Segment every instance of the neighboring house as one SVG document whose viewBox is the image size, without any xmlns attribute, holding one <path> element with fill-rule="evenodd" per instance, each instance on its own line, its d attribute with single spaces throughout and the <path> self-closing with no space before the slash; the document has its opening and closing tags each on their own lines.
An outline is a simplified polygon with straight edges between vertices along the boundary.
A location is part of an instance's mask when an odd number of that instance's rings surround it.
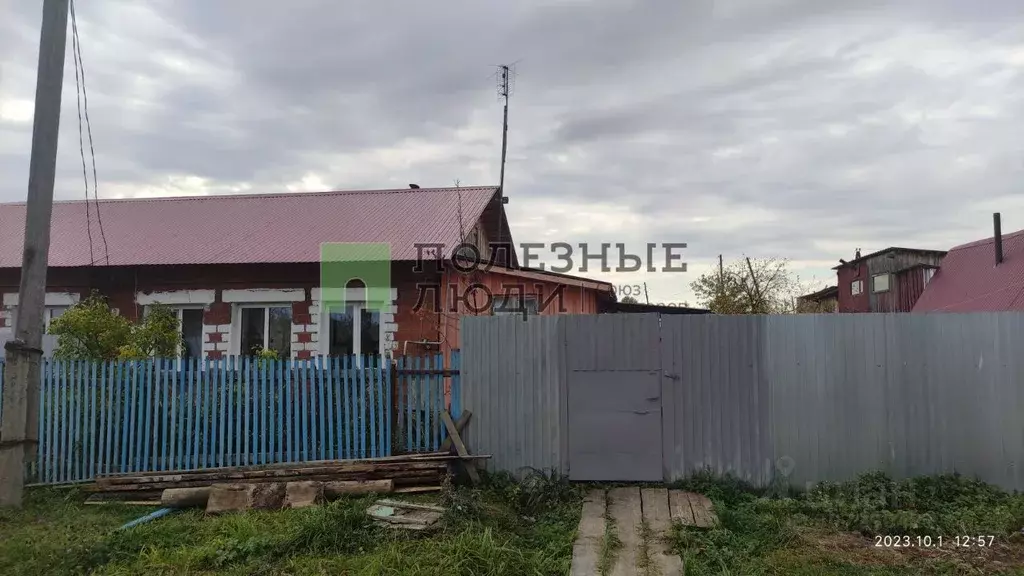
<svg viewBox="0 0 1024 576">
<path fill-rule="evenodd" d="M 106 296 L 111 306 L 127 317 L 138 318 L 151 305 L 162 303 L 174 308 L 181 322 L 186 355 L 216 358 L 247 353 L 259 347 L 274 349 L 285 357 L 307 358 L 319 355 L 418 354 L 458 349 L 460 314 L 513 314 L 524 308 L 533 314 L 596 314 L 605 301 L 615 300 L 612 284 L 518 267 L 501 196 L 494 187 L 483 187 L 105 200 L 88 205 L 81 201 L 54 203 L 46 303 L 47 323 L 94 290 Z M 391 243 L 391 304 L 382 311 L 364 308 L 365 290 L 357 280 L 347 286 L 345 308 L 321 302 L 320 251 L 323 242 Z M 16 319 L 25 213 L 25 204 L 0 204 L 0 330 L 11 327 Z M 464 275 L 452 268 L 450 259 L 463 238 L 477 246 L 486 260 L 493 253 L 498 266 Z M 466 295 L 469 284 L 486 285 L 493 299 L 478 289 Z M 440 254 L 423 254 L 425 246 L 443 246 Z"/>
<path fill-rule="evenodd" d="M 994 236 L 958 246 L 950 250 L 914 308 L 912 312 L 963 312 L 1024 311 L 1024 230 L 1004 235 L 1000 232 L 997 215 Z"/>
<path fill-rule="evenodd" d="M 861 256 L 859 249 L 852 261 L 840 260 L 841 264 L 833 269 L 837 271 L 838 297 L 838 313 L 896 312 L 910 312 L 945 256 L 945 251 L 892 247 Z"/>
<path fill-rule="evenodd" d="M 838 312 L 839 294 L 839 290 L 838 286 L 830 286 L 816 292 L 799 297 L 797 303 L 797 313 L 825 313 Z"/>
</svg>

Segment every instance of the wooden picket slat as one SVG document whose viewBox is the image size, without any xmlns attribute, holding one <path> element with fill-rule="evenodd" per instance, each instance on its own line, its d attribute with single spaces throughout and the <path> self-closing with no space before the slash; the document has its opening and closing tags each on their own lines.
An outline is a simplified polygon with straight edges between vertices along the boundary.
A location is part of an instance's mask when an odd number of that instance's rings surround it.
<svg viewBox="0 0 1024 576">
<path fill-rule="evenodd" d="M 444 354 L 392 358 L 360 356 L 271 360 L 236 358 L 201 359 L 197 358 L 94 362 L 46 358 L 41 365 L 38 457 L 25 467 L 32 484 L 61 484 L 92 480 L 100 475 L 187 471 L 221 467 L 391 457 L 394 447 L 402 447 L 407 454 L 433 452 L 449 438 L 440 415 L 446 410 L 459 413 L 458 351 L 454 351 L 450 368 L 445 367 Z M 0 396 L 5 366 L 0 360 Z M 445 389 L 445 379 L 451 379 L 450 391 Z"/>
</svg>

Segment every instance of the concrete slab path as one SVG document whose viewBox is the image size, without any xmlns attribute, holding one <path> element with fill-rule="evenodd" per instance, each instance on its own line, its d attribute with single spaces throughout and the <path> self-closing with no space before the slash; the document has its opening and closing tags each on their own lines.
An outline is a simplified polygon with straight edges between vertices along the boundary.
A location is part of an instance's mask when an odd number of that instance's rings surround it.
<svg viewBox="0 0 1024 576">
<path fill-rule="evenodd" d="M 673 552 L 667 540 L 673 523 L 680 523 L 686 526 L 711 527 L 717 522 L 710 501 L 702 495 L 661 488 L 620 487 L 609 490 L 597 489 L 590 491 L 585 498 L 573 554 L 570 576 L 683 576 L 682 560 Z"/>
</svg>

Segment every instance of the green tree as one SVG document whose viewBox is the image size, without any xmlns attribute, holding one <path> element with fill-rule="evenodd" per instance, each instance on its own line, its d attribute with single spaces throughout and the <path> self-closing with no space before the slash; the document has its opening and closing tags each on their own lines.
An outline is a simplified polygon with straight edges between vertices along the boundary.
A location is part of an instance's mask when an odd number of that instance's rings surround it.
<svg viewBox="0 0 1024 576">
<path fill-rule="evenodd" d="M 628 296 L 623 297 L 621 301 L 620 300 L 621 303 L 630 304 L 634 304 L 638 303 L 638 301 L 635 297 L 626 295 Z"/>
<path fill-rule="evenodd" d="M 57 344 L 53 354 L 56 358 L 102 360 L 127 359 L 140 359 L 152 357 L 175 357 L 182 342 L 179 322 L 173 310 L 161 305 L 153 306 L 142 321 L 134 323 L 112 311 L 104 298 L 96 293 L 68 309 L 64 314 L 52 321 L 48 333 L 57 337 Z"/>
<path fill-rule="evenodd" d="M 717 314 L 770 314 L 791 313 L 795 311 L 796 297 L 799 293 L 800 285 L 798 278 L 788 270 L 788 260 L 772 258 L 745 258 L 720 269 L 713 270 L 699 277 L 691 286 L 699 305 Z"/>
</svg>

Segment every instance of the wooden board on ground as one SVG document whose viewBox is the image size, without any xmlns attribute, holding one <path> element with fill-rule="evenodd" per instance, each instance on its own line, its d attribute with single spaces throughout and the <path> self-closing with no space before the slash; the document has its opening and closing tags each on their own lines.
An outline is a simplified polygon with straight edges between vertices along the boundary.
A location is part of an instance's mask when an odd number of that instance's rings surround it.
<svg viewBox="0 0 1024 576">
<path fill-rule="evenodd" d="M 612 488 L 608 493 L 608 510 L 615 524 L 615 533 L 622 545 L 618 552 L 615 562 L 611 570 L 611 576 L 633 576 L 637 573 L 642 531 L 642 505 L 640 489 L 636 487 Z"/>
<path fill-rule="evenodd" d="M 412 494 L 423 493 L 438 492 L 442 490 L 442 486 L 415 486 L 411 487 L 397 488 L 393 490 L 394 493 L 403 494 Z"/>
<path fill-rule="evenodd" d="M 648 555 L 659 576 L 681 576 L 683 572 L 683 567 L 681 558 L 673 552 L 668 541 L 671 531 L 671 522 L 669 496 L 668 490 L 663 488 L 641 488 L 641 495 L 644 521 L 649 530 L 648 539 Z"/>
<path fill-rule="evenodd" d="M 286 488 L 286 483 L 261 483 L 259 484 L 217 484 L 212 487 L 207 503 L 206 512 L 212 514 L 253 509 L 258 510 L 275 510 L 280 509 L 285 498 Z"/>
<path fill-rule="evenodd" d="M 604 489 L 596 489 L 590 491 L 584 498 L 583 508 L 575 542 L 573 546 L 573 554 L 570 572 L 570 576 L 590 576 L 598 574 L 605 529 L 606 495 Z"/>
<path fill-rule="evenodd" d="M 419 531 L 432 529 L 438 526 L 440 518 L 444 512 L 443 508 L 433 506 L 408 503 L 391 500 L 379 500 L 367 509 L 367 514 L 378 523 L 392 528 Z"/>
<path fill-rule="evenodd" d="M 683 525 L 701 528 L 711 528 L 717 523 L 717 517 L 714 512 L 712 503 L 706 496 L 679 490 L 669 490 L 670 511 L 672 522 L 679 522 Z"/>
<path fill-rule="evenodd" d="M 313 506 L 320 504 L 325 500 L 324 493 L 324 484 L 320 482 L 301 481 L 287 483 L 284 499 L 282 503 L 282 508 L 287 509 L 303 508 Z"/>
<path fill-rule="evenodd" d="M 311 467 L 325 467 L 336 466 L 390 464 L 416 461 L 449 460 L 455 457 L 447 452 L 433 452 L 373 458 L 368 458 L 349 460 L 318 460 L 302 462 L 286 462 L 262 464 L 256 464 L 244 466 L 231 466 L 213 467 L 183 471 L 133 472 L 97 475 L 97 480 L 159 476 L 171 474 L 217 473 L 222 472 L 235 472 L 272 470 L 284 468 Z"/>
<path fill-rule="evenodd" d="M 476 467 L 475 462 L 468 460 L 469 453 L 461 438 L 459 432 L 447 411 L 442 411 L 440 415 L 444 424 L 460 458 L 463 458 L 463 464 L 471 480 L 475 484 L 479 484 L 480 480 Z"/>
</svg>

